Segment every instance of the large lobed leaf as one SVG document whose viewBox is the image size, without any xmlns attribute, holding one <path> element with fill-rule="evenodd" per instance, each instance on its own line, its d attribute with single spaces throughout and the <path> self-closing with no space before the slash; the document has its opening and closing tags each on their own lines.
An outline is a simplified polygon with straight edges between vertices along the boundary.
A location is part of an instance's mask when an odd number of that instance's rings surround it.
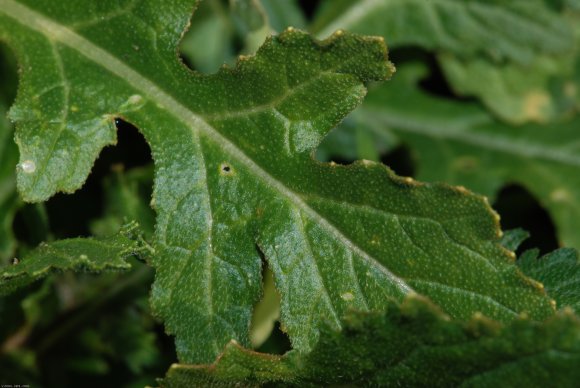
<svg viewBox="0 0 580 388">
<path fill-rule="evenodd" d="M 580 259 L 577 250 L 566 248 L 562 248 L 538 258 L 538 250 L 531 250 L 524 252 L 518 260 L 518 264 L 524 273 L 529 276 L 542 283 L 549 295 L 556 300 L 558 308 L 572 308 L 576 313 L 580 312 Z"/>
<path fill-rule="evenodd" d="M 236 383 L 248 387 L 259 386 L 325 386 L 334 384 L 358 386 L 467 387 L 490 387 L 500 382 L 502 386 L 575 386 L 580 376 L 577 366 L 580 361 L 580 320 L 569 312 L 563 312 L 541 324 L 523 317 L 505 326 L 479 316 L 466 323 L 455 322 L 421 298 L 409 298 L 401 305 L 391 304 L 385 313 L 369 313 L 351 312 L 344 319 L 341 333 L 329 327 L 323 329 L 319 342 L 309 355 L 291 352 L 281 357 L 256 353 L 242 348 L 237 343 L 230 343 L 217 361 L 211 365 L 173 365 L 160 383 L 161 387 L 229 387 Z"/>
<path fill-rule="evenodd" d="M 327 318 L 334 329 L 342 327 L 341 317 L 349 309 L 380 310 L 412 293 L 425 294 L 451 316 L 464 319 L 478 312 L 502 321 L 511 321 L 523 310 L 538 320 L 553 314 L 551 303 L 536 283 L 524 277 L 513 263 L 513 254 L 499 246 L 498 219 L 485 201 L 460 188 L 423 184 L 396 176 L 383 165 L 363 161 L 347 166 L 317 163 L 311 156 L 322 137 L 365 97 L 367 82 L 387 79 L 392 71 L 382 39 L 352 35 L 340 31 L 324 42 L 315 41 L 305 33 L 289 30 L 268 40 L 254 57 L 242 57 L 234 69 L 225 68 L 210 77 L 189 72 L 176 58 L 177 45 L 195 2 L 147 0 L 138 2 L 22 1 L 0 0 L 0 37 L 14 47 L 23 69 L 19 96 L 10 114 L 16 124 L 21 156 L 18 186 L 27 201 L 42 201 L 58 191 L 70 191 L 80 187 L 101 147 L 115 142 L 113 119 L 119 116 L 139 127 L 151 147 L 156 167 L 154 197 L 157 220 L 153 264 L 157 272 L 151 300 L 155 313 L 165 321 L 168 332 L 176 335 L 177 353 L 182 362 L 211 362 L 232 338 L 247 346 L 252 307 L 261 294 L 261 250 L 273 272 L 281 298 L 282 324 L 299 352 L 309 351 L 318 338 L 319 327 Z"/>
</svg>

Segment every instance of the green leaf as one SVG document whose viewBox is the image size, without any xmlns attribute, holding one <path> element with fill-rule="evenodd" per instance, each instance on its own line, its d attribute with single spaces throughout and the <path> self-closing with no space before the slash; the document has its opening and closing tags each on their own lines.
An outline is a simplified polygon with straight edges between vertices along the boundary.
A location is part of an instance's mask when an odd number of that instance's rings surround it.
<svg viewBox="0 0 580 388">
<path fill-rule="evenodd" d="M 231 11 L 234 22 L 240 35 L 244 38 L 245 44 L 244 52 L 249 53 L 255 52 L 265 40 L 273 32 L 269 23 L 268 16 L 260 1 L 258 0 L 231 0 Z"/>
<path fill-rule="evenodd" d="M 92 223 L 91 228 L 92 233 L 97 236 L 105 236 L 113 234 L 119 231 L 123 225 L 130 221 L 138 222 L 140 230 L 148 240 L 152 237 L 154 230 L 155 215 L 149 204 L 151 197 L 151 190 L 153 179 L 153 169 L 151 165 L 146 167 L 136 168 L 127 171 L 115 170 L 103 181 L 105 201 L 104 217 L 97 220 Z"/>
<path fill-rule="evenodd" d="M 511 251 L 516 251 L 521 244 L 530 237 L 530 233 L 520 228 L 514 229 L 505 231 L 501 239 L 501 244 L 507 249 Z"/>
<path fill-rule="evenodd" d="M 7 263 L 7 260 L 12 258 L 16 247 L 16 241 L 13 234 L 12 227 L 13 222 L 16 211 L 20 203 L 16 191 L 16 178 L 15 169 L 18 158 L 18 150 L 13 140 L 13 130 L 6 117 L 6 110 L 0 101 L 0 265 Z"/>
<path fill-rule="evenodd" d="M 556 300 L 558 308 L 562 308 L 569 307 L 580 314 L 580 259 L 577 250 L 568 248 L 562 248 L 538 258 L 538 250 L 531 250 L 524 252 L 518 260 L 518 264 L 524 273 L 534 279 L 542 283 L 549 295 Z"/>
<path fill-rule="evenodd" d="M 306 28 L 306 20 L 297 0 L 288 0 L 284 1 L 272 0 L 261 0 L 261 3 L 265 10 L 268 16 L 268 20 L 273 30 L 280 32 L 284 30 L 288 27 L 293 27 L 302 29 Z"/>
<path fill-rule="evenodd" d="M 502 186 L 508 183 L 518 183 L 530 191 L 550 213 L 557 228 L 559 239 L 565 245 L 580 247 L 580 210 L 576 199 L 580 197 L 580 143 L 578 139 L 578 118 L 551 125 L 531 125 L 512 127 L 498 123 L 476 104 L 439 99 L 419 90 L 417 83 L 425 74 L 425 67 L 414 64 L 400 68 L 395 78 L 385 87 L 378 88 L 371 93 L 356 118 L 366 126 L 382 127 L 387 136 L 395 134 L 415 152 L 417 164 L 417 179 L 433 182 L 441 181 L 464 186 L 471 190 L 493 198 Z"/>
<path fill-rule="evenodd" d="M 482 54 L 497 61 L 512 60 L 522 64 L 529 63 L 540 53 L 566 53 L 574 46 L 574 39 L 571 27 L 556 13 L 546 7 L 542 0 L 513 0 L 508 2 L 483 0 L 466 1 L 462 0 L 363 0 L 354 2 L 349 0 L 338 0 L 323 5 L 311 29 L 319 36 L 324 37 L 339 29 L 368 34 L 376 34 L 384 36 L 392 48 L 413 45 L 442 52 L 449 52 L 464 58 Z"/>
<path fill-rule="evenodd" d="M 326 327 L 321 334 L 319 342 L 310 354 L 305 356 L 293 351 L 281 357 L 257 353 L 244 349 L 234 342 L 228 344 L 220 358 L 213 365 L 186 365 L 174 364 L 160 383 L 161 387 L 227 387 L 237 384 L 250 387 L 273 383 L 277 386 L 318 386 L 322 385 L 385 386 L 442 386 L 487 387 L 498 384 L 505 386 L 574 386 L 580 377 L 577 366 L 580 361 L 580 319 L 571 313 L 560 313 L 541 324 L 523 317 L 505 326 L 478 315 L 465 324 L 454 321 L 421 298 L 409 298 L 400 306 L 392 304 L 385 313 L 369 313 L 351 312 L 344 319 L 342 332 Z"/>
<path fill-rule="evenodd" d="M 569 92 L 574 86 L 574 66 L 580 45 L 580 38 L 575 41 L 573 27 L 578 24 L 576 20 L 549 8 L 542 0 L 518 0 L 506 2 L 481 0 L 472 1 L 456 0 L 365 0 L 354 2 L 346 0 L 339 0 L 322 7 L 312 29 L 320 36 L 326 36 L 336 29 L 347 29 L 355 32 L 384 36 L 391 48 L 417 46 L 435 52 L 447 79 L 454 91 L 461 95 L 476 96 L 498 117 L 511 123 L 544 122 L 569 115 L 580 106 Z"/>
<path fill-rule="evenodd" d="M 134 308 L 114 312 L 104 319 L 101 315 L 98 321 L 92 326 L 87 327 L 78 334 L 79 341 L 83 349 L 82 354 L 90 355 L 108 369 L 112 367 L 113 361 L 126 363 L 129 370 L 136 375 L 142 375 L 145 369 L 156 361 L 161 356 L 156 342 L 157 338 L 151 324 L 152 317 Z M 73 362 L 78 360 L 69 360 L 69 369 L 74 369 Z M 83 371 L 85 375 L 87 371 Z"/>
<path fill-rule="evenodd" d="M 258 0 L 229 0 L 229 7 L 225 6 L 221 0 L 207 0 L 202 2 L 189 31 L 185 36 L 181 46 L 182 53 L 192 64 L 195 69 L 205 72 L 211 72 L 217 70 L 220 65 L 232 63 L 236 52 L 235 41 L 243 42 L 242 53 L 254 53 L 269 35 L 279 32 L 288 27 L 303 27 L 305 23 L 301 13 L 294 1 L 287 0 L 283 2 L 266 2 Z"/>
<path fill-rule="evenodd" d="M 484 104 L 501 119 L 516 124 L 524 123 L 529 121 L 544 123 L 555 120 L 560 117 L 570 116 L 577 107 L 575 94 L 570 91 L 574 84 L 572 77 L 574 70 L 574 61 L 577 56 L 556 57 L 540 56 L 531 65 L 525 66 L 510 63 L 502 65 L 495 64 L 486 59 L 472 59 L 464 62 L 455 57 L 447 55 L 440 55 L 440 62 L 446 76 L 456 93 L 462 96 L 475 96 L 481 98 Z"/>
<path fill-rule="evenodd" d="M 483 198 L 445 185 L 429 185 L 398 177 L 383 165 L 364 161 L 345 167 L 313 161 L 312 154 L 324 135 L 364 98 L 367 82 L 387 79 L 393 71 L 382 38 L 363 37 L 341 32 L 320 43 L 304 33 L 291 29 L 266 41 L 255 57 L 242 57 L 234 69 L 223 69 L 211 77 L 189 72 L 175 57 L 178 40 L 188 22 L 192 7 L 191 1 L 160 2 L 152 0 L 135 9 L 106 2 L 21 2 L 0 0 L 0 35 L 14 47 L 25 71 L 16 104 L 11 110 L 17 126 L 22 162 L 31 161 L 36 168 L 19 170 L 19 187 L 26 200 L 43 200 L 59 190 L 78 188 L 101 146 L 115 141 L 107 123 L 119 115 L 139 128 L 150 145 L 156 166 L 153 204 L 157 212 L 156 236 L 152 264 L 157 271 L 151 299 L 154 312 L 165 321 L 167 332 L 175 335 L 178 356 L 182 362 L 211 362 L 232 338 L 247 346 L 252 307 L 261 294 L 261 250 L 274 275 L 281 298 L 281 321 L 296 350 L 307 353 L 317 341 L 320 324 L 328 318 L 336 329 L 341 326 L 340 318 L 348 309 L 375 310 L 386 308 L 390 300 L 401 300 L 411 292 L 426 295 L 453 317 L 467 318 L 477 311 L 501 321 L 512 321 L 522 310 L 539 320 L 554 313 L 548 297 L 513 264 L 513 254 L 499 245 L 498 219 Z"/>
<path fill-rule="evenodd" d="M 206 73 L 215 71 L 225 63 L 229 63 L 233 61 L 235 53 L 233 42 L 235 30 L 230 17 L 228 10 L 220 0 L 208 0 L 202 1 L 189 29 L 180 45 L 180 51 L 185 58 L 189 61 L 194 69 Z"/>
<path fill-rule="evenodd" d="M 9 294 L 18 289 L 45 277 L 54 272 L 67 271 L 80 271 L 99 272 L 107 270 L 125 270 L 131 267 L 125 259 L 142 251 L 133 235 L 136 224 L 126 226 L 118 235 L 102 239 L 80 238 L 60 240 L 48 244 L 44 243 L 21 259 L 16 259 L 11 266 L 0 267 L 0 297 Z"/>
</svg>

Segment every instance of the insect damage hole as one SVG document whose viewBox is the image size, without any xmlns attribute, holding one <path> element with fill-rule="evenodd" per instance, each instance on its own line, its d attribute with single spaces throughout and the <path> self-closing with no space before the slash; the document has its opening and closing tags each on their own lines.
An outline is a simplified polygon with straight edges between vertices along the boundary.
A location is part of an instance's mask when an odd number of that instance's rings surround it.
<svg viewBox="0 0 580 388">
<path fill-rule="evenodd" d="M 229 163 L 223 162 L 225 163 L 221 163 L 219 167 L 219 171 L 221 175 L 231 175 L 235 172 L 234 171 L 232 167 Z"/>
</svg>

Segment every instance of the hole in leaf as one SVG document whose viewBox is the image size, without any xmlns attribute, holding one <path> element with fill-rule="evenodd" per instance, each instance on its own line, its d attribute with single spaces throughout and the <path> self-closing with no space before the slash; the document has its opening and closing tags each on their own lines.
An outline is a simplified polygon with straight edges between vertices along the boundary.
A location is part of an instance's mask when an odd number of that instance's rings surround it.
<svg viewBox="0 0 580 388">
<path fill-rule="evenodd" d="M 416 169 L 416 164 L 412 153 L 409 147 L 405 144 L 401 144 L 393 149 L 385 155 L 381 157 L 381 162 L 390 167 L 397 175 L 409 177 L 415 177 Z"/>
<path fill-rule="evenodd" d="M 91 234 L 89 229 L 90 221 L 95 219 L 102 215 L 104 209 L 103 178 L 110 173 L 112 169 L 127 169 L 147 165 L 152 162 L 151 152 L 144 138 L 134 126 L 121 120 L 116 120 L 118 141 L 116 146 L 104 148 L 92 169 L 91 173 L 82 188 L 72 195 L 58 193 L 45 204 L 51 228 L 55 238 L 62 238 L 82 236 L 87 236 Z"/>
<path fill-rule="evenodd" d="M 223 175 L 230 174 L 232 171 L 232 169 L 230 165 L 226 163 L 222 163 L 220 166 L 220 170 L 222 174 Z"/>
<path fill-rule="evenodd" d="M 275 321 L 273 329 L 270 335 L 262 345 L 255 350 L 262 353 L 275 354 L 284 354 L 292 349 L 290 341 L 286 333 L 282 332 L 280 321 Z"/>
<path fill-rule="evenodd" d="M 493 206 L 496 211 L 500 214 L 502 229 L 506 230 L 520 227 L 526 230 L 530 233 L 530 238 L 522 243 L 518 250 L 519 253 L 531 248 L 539 248 L 542 253 L 547 253 L 558 248 L 558 245 L 555 226 L 550 216 L 535 197 L 521 185 L 511 184 L 502 188 Z"/>
<path fill-rule="evenodd" d="M 274 283 L 274 278 L 262 251 L 257 247 L 259 253 L 262 260 L 262 298 L 254 305 L 252 320 L 250 328 L 250 339 L 253 347 L 260 352 L 274 354 L 283 354 L 291 349 L 291 345 L 288 336 L 280 329 L 280 297 Z"/>
</svg>

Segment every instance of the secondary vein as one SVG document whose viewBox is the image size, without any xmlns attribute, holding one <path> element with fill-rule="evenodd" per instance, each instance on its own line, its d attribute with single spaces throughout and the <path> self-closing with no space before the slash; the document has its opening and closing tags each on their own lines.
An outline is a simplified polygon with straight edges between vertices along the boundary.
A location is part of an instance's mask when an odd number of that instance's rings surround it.
<svg viewBox="0 0 580 388">
<path fill-rule="evenodd" d="M 166 92 L 144 76 L 131 68 L 112 54 L 69 29 L 51 20 L 45 16 L 27 7 L 12 0 L 0 0 L 0 12 L 6 15 L 21 24 L 44 35 L 50 40 L 57 41 L 75 50 L 87 58 L 124 80 L 174 116 L 193 130 L 198 129 L 206 136 L 221 146 L 224 151 L 229 153 L 244 164 L 260 178 L 283 195 L 297 207 L 301 209 L 339 241 L 364 259 L 378 268 L 404 293 L 409 293 L 414 291 L 405 281 L 394 274 L 343 234 L 332 224 L 304 202 L 298 195 L 265 171 L 234 144 L 215 129 L 203 119 L 166 93 Z"/>
</svg>

